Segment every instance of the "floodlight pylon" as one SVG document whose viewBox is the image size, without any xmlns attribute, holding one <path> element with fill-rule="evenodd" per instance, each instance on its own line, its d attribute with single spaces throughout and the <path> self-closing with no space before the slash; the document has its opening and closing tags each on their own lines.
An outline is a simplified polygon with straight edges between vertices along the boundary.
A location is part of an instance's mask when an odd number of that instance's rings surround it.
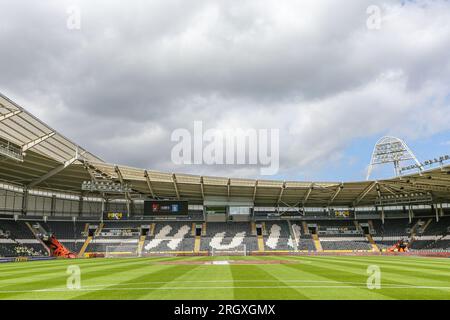
<svg viewBox="0 0 450 320">
<path fill-rule="evenodd" d="M 400 176 L 400 163 L 403 161 L 414 161 L 418 167 L 419 171 L 423 170 L 422 164 L 418 160 L 414 154 L 404 141 L 398 138 L 389 136 L 385 136 L 378 141 L 375 146 L 372 154 L 371 161 L 368 168 L 366 180 L 369 180 L 374 166 L 382 164 L 392 163 L 394 164 L 395 176 Z"/>
</svg>

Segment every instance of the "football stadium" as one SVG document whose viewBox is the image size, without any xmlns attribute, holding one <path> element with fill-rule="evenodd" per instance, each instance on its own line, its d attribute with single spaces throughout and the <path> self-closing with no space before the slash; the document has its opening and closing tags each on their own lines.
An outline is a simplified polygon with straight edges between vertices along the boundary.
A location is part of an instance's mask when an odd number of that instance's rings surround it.
<svg viewBox="0 0 450 320">
<path fill-rule="evenodd" d="M 335 300 L 450 299 L 450 168 L 447 156 L 420 163 L 404 141 L 395 137 L 383 137 L 377 142 L 372 155 L 371 167 L 381 164 L 393 164 L 397 175 L 388 179 L 374 180 L 369 174 L 367 180 L 354 182 L 286 181 L 191 175 L 109 163 L 80 146 L 2 94 L 0 100 L 0 299 L 43 300 L 157 299 L 260 300 Z M 407 168 L 401 166 L 403 160 L 412 160 L 414 164 Z"/>
</svg>

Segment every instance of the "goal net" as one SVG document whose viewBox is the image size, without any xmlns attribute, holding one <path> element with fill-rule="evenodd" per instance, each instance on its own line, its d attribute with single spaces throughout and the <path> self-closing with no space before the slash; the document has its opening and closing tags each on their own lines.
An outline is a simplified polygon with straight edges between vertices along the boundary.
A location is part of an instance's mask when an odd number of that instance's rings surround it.
<svg viewBox="0 0 450 320">
<path fill-rule="evenodd" d="M 211 252 L 211 256 L 246 256 L 248 255 L 247 248 L 245 244 L 243 244 L 239 246 L 232 249 L 218 249 L 212 248 Z"/>
<path fill-rule="evenodd" d="M 129 244 L 120 244 L 118 245 L 112 245 L 106 246 L 105 255 L 106 258 L 123 258 L 138 257 L 138 249 L 136 244 L 133 245 Z"/>
</svg>

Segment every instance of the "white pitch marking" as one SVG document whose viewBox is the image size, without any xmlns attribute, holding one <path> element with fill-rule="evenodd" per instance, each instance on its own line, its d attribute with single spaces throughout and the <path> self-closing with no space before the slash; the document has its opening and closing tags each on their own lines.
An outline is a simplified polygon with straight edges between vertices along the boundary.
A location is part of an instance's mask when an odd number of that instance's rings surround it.
<svg viewBox="0 0 450 320">
<path fill-rule="evenodd" d="M 296 289 L 333 289 L 337 288 L 342 289 L 357 289 L 359 288 L 366 289 L 367 285 L 361 285 L 353 286 L 355 285 L 341 286 L 290 286 L 232 286 L 210 287 L 157 287 L 135 288 L 106 288 L 102 289 L 86 288 L 82 288 L 75 291 L 75 292 L 86 291 L 86 292 L 93 291 L 124 291 L 161 290 L 214 290 L 237 289 L 283 289 L 287 288 Z M 65 288 L 59 289 L 49 289 L 27 290 L 16 290 L 0 291 L 0 293 L 31 293 L 54 292 L 74 292 L 73 290 L 69 290 Z M 446 290 L 450 290 L 450 287 L 422 286 L 400 286 L 382 286 L 382 289 L 427 289 Z"/>
</svg>

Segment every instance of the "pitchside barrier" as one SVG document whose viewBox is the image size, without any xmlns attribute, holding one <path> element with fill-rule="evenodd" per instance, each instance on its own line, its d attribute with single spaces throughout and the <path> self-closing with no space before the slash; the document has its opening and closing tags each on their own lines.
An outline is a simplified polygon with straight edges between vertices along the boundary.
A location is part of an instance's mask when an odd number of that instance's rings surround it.
<svg viewBox="0 0 450 320">
<path fill-rule="evenodd" d="M 17 262 L 39 261 L 49 260 L 53 260 L 57 259 L 54 257 L 50 257 L 42 256 L 43 257 L 37 256 L 33 256 L 35 257 L 14 257 L 0 258 L 0 263 Z"/>
<path fill-rule="evenodd" d="M 142 254 L 142 257 L 180 257 L 187 256 L 185 257 L 205 256 L 209 256 L 209 253 L 206 251 L 199 252 L 185 251 L 165 251 L 163 252 L 147 252 Z"/>
</svg>

